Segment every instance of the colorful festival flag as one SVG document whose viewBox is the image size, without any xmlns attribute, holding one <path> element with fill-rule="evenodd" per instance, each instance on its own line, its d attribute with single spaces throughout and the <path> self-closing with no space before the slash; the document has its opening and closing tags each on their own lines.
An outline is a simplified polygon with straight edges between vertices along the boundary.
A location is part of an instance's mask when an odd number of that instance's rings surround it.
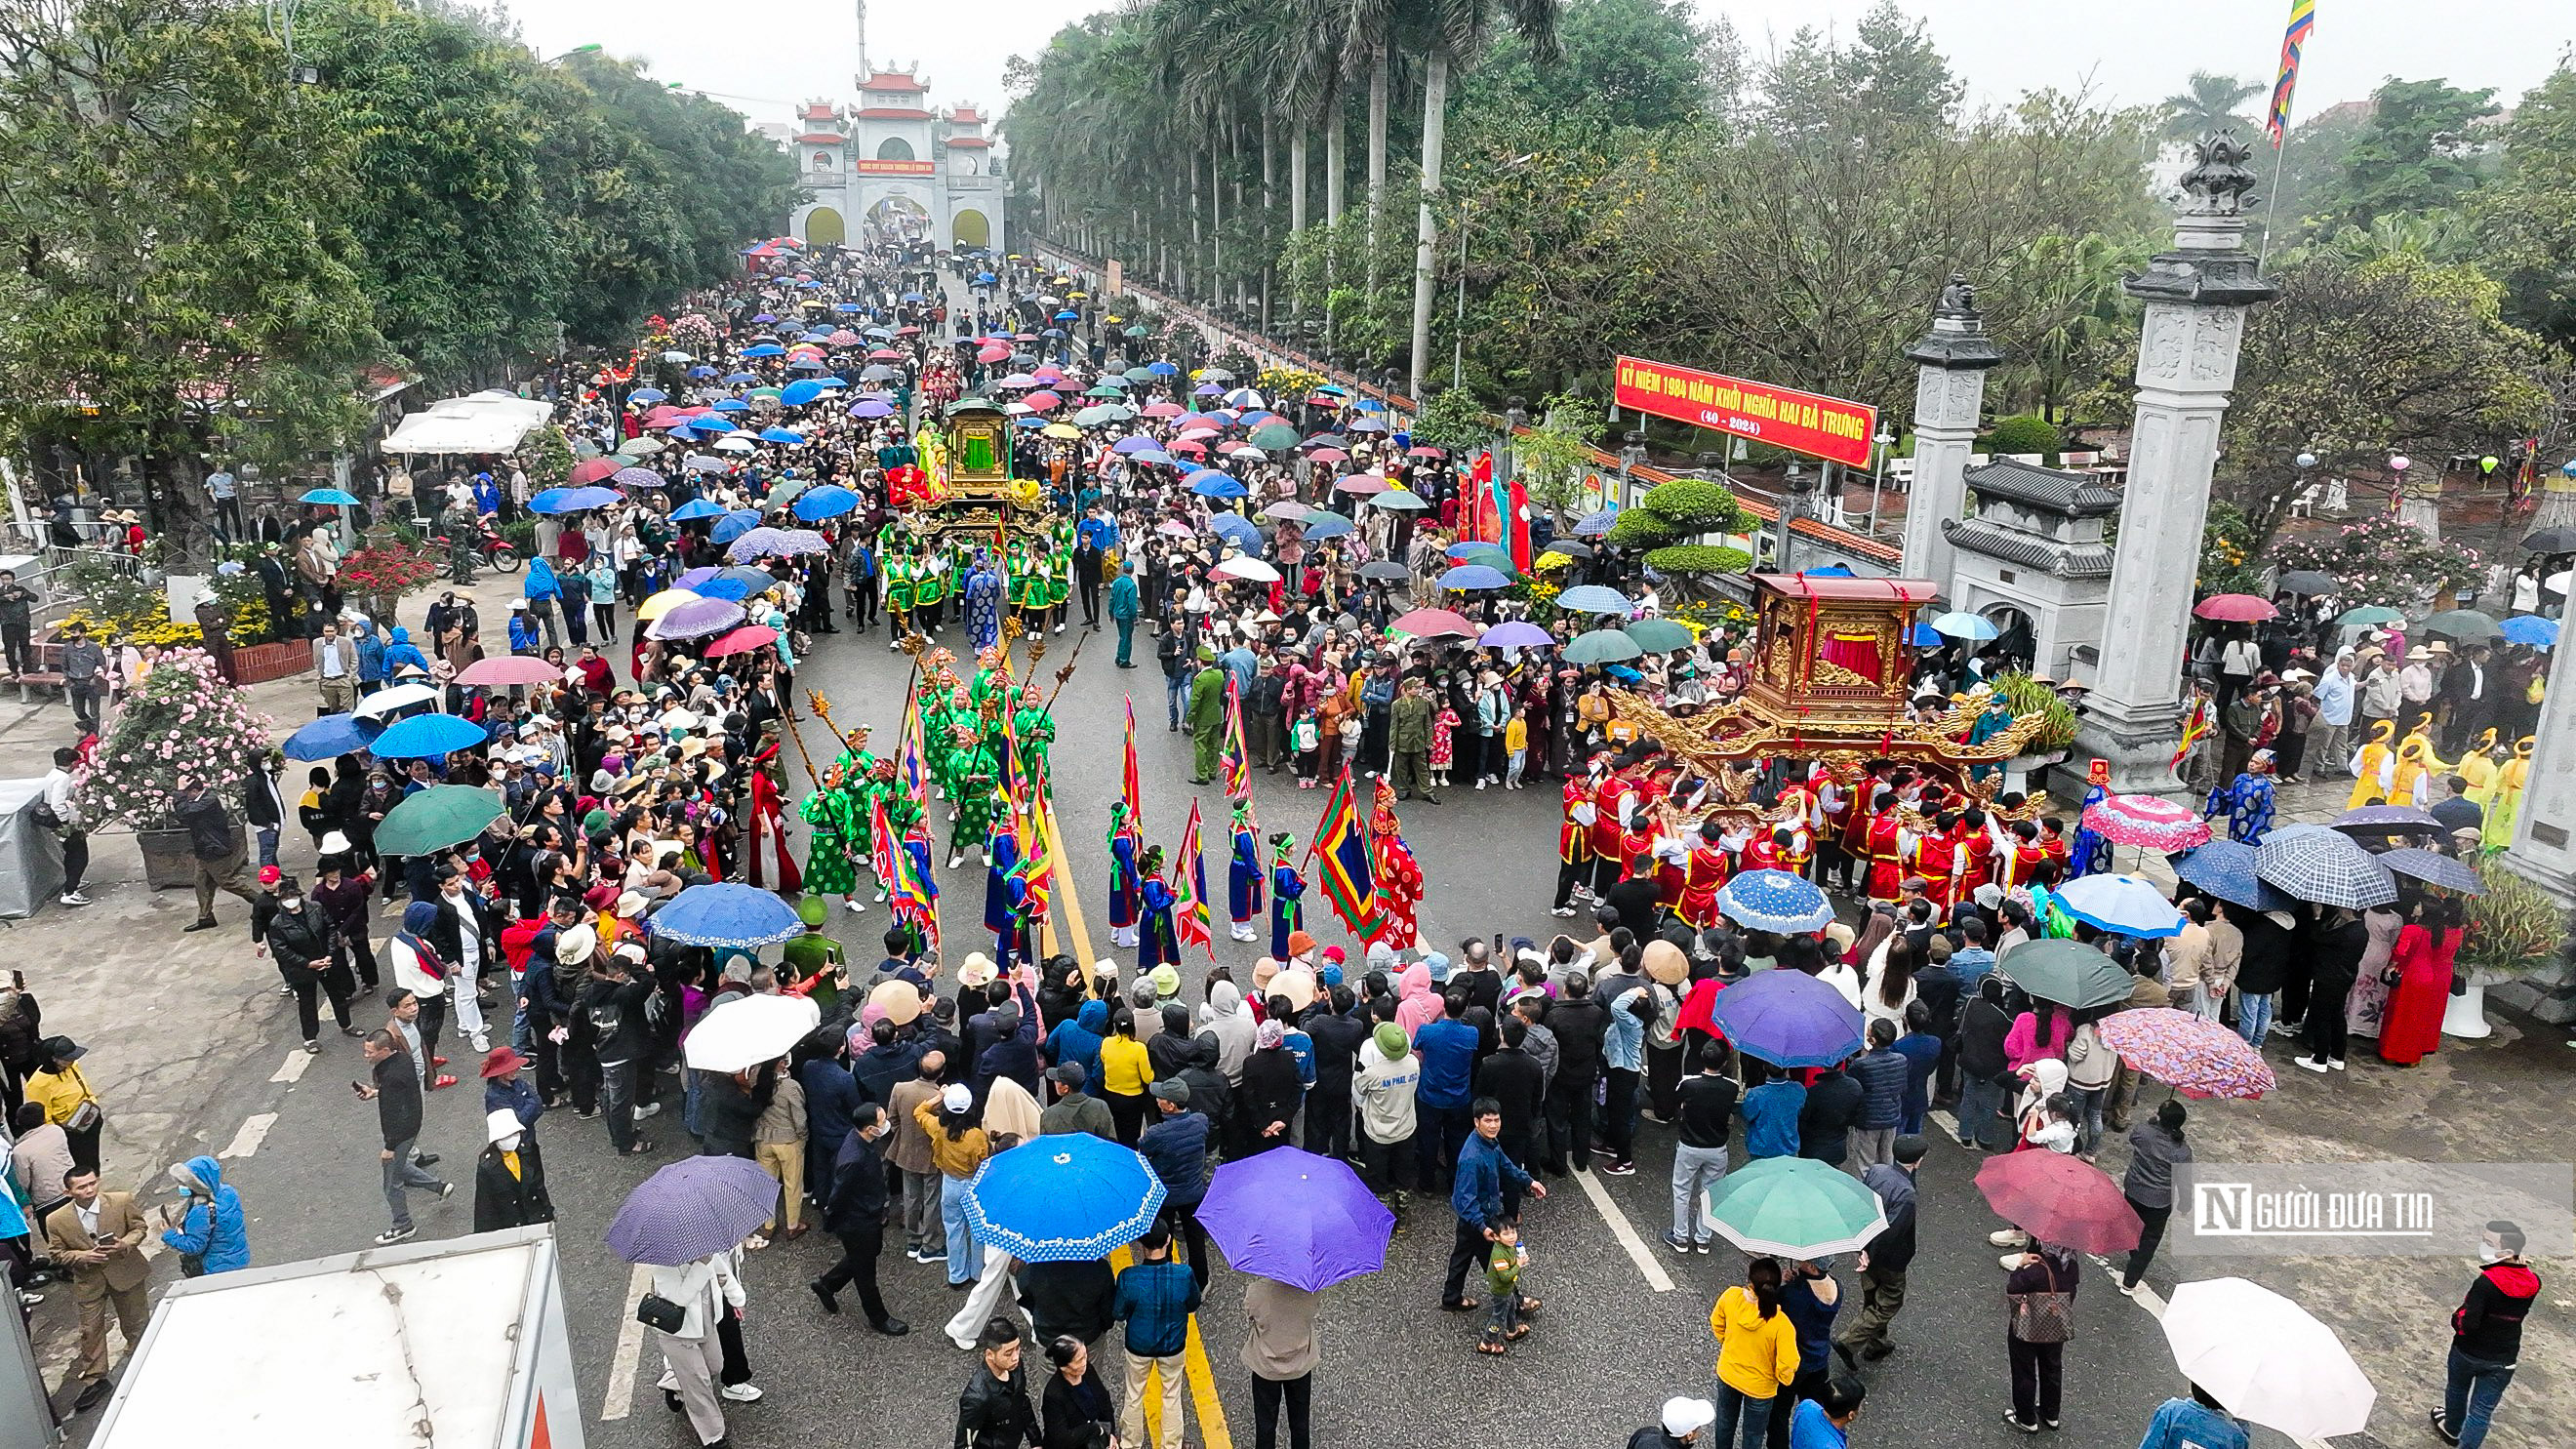
<svg viewBox="0 0 2576 1449">
<path fill-rule="evenodd" d="M 1239 687 L 1229 674 L 1227 685 L 1227 708 L 1226 735 L 1221 756 L 1223 790 L 1228 797 L 1247 800 L 1250 792 L 1248 751 L 1245 742 Z"/>
<path fill-rule="evenodd" d="M 1175 896 L 1173 918 L 1177 937 L 1183 945 L 1205 948 L 1213 962 L 1212 914 L 1206 884 L 1202 846 L 1202 819 L 1198 801 L 1193 797 L 1190 814 L 1179 846 L 1179 868 L 1173 872 Z"/>
<path fill-rule="evenodd" d="M 2293 94 L 2304 46 L 2313 30 L 2315 0 L 2291 0 L 2291 6 L 2266 121 L 2267 134 L 2276 150 L 2282 147 L 2291 115 Z"/>
<path fill-rule="evenodd" d="M 1136 725 L 1132 695 L 1125 698 L 1125 727 L 1121 797 L 1127 808 L 1127 822 L 1138 831 L 1142 830 L 1140 773 L 1136 740 Z"/>
<path fill-rule="evenodd" d="M 1356 797 L 1347 763 L 1334 786 L 1309 846 L 1309 857 L 1321 860 L 1320 878 L 1327 898 L 1349 931 L 1364 942 L 1377 934 L 1370 839 L 1356 806 Z"/>
<path fill-rule="evenodd" d="M 2179 743 L 2169 762 L 2169 767 L 2178 770 L 2193 748 L 2210 734 L 2215 725 L 2215 710 L 2209 700 L 2195 700 L 2186 713 Z"/>
<path fill-rule="evenodd" d="M 1054 852 L 1042 803 L 1028 812 L 1026 854 L 1013 871 L 1013 878 L 1020 887 L 1017 911 L 1022 923 L 1042 921 L 1046 918 L 1053 884 Z"/>
</svg>

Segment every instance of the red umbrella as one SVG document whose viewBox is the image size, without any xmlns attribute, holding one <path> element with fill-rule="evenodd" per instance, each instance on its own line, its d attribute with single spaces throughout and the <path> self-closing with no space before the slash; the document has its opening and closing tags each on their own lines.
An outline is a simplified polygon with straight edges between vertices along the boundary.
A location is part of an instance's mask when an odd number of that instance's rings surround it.
<svg viewBox="0 0 2576 1449">
<path fill-rule="evenodd" d="M 1314 462 L 1330 464 L 1348 460 L 1348 453 L 1338 448 L 1326 446 L 1313 449 L 1307 453 L 1307 457 Z"/>
<path fill-rule="evenodd" d="M 905 354 L 895 349 L 881 347 L 870 351 L 867 355 L 868 361 L 885 362 L 903 361 Z"/>
<path fill-rule="evenodd" d="M 1334 487 L 1336 491 L 1357 496 L 1370 496 L 1388 492 L 1391 486 L 1382 475 L 1371 473 L 1360 473 L 1344 476 L 1336 480 Z"/>
<path fill-rule="evenodd" d="M 2112 795 L 2084 810 L 2080 824 L 2112 843 L 2153 850 L 2167 854 L 2192 849 L 2208 843 L 2213 836 L 2208 822 L 2188 806 L 2149 795 Z"/>
<path fill-rule="evenodd" d="M 584 486 L 599 482 L 616 472 L 621 465 L 616 459 L 604 456 L 585 460 L 575 465 L 569 475 L 569 486 Z"/>
<path fill-rule="evenodd" d="M 907 325 L 895 329 L 895 334 L 900 337 L 915 336 L 920 334 L 923 329 L 914 325 Z"/>
<path fill-rule="evenodd" d="M 744 625 L 726 633 L 709 644 L 704 652 L 706 657 L 719 657 L 749 652 L 775 643 L 779 634 L 773 629 L 764 625 Z"/>
<path fill-rule="evenodd" d="M 470 664 L 457 675 L 457 683 L 472 686 L 505 686 L 563 682 L 564 669 L 537 657 L 520 655 L 485 656 Z"/>
<path fill-rule="evenodd" d="M 1193 437 L 1180 439 L 1167 445 L 1164 452 L 1171 454 L 1205 455 L 1207 446 Z"/>
<path fill-rule="evenodd" d="M 1408 456 L 1435 459 L 1442 459 L 1446 456 L 1444 451 L 1440 448 L 1426 445 L 1418 445 L 1408 449 Z"/>
<path fill-rule="evenodd" d="M 1472 637 L 1480 632 L 1479 627 L 1455 612 L 1441 609 L 1419 609 L 1407 613 L 1393 621 L 1390 627 L 1400 632 L 1419 638 L 1447 636 Z"/>
<path fill-rule="evenodd" d="M 988 344 L 978 349 L 976 355 L 978 362 L 991 363 L 1003 361 L 1011 355 L 1011 350 L 1006 344 Z"/>
<path fill-rule="evenodd" d="M 1994 1211 L 2041 1242 L 2096 1254 L 2122 1253 L 2138 1246 L 2144 1225 L 2125 1199 L 2119 1184 L 2097 1167 L 2074 1156 L 2034 1149 L 1988 1157 L 1976 1174 L 1975 1182 Z"/>
<path fill-rule="evenodd" d="M 1157 418 L 1177 417 L 1185 411 L 1179 404 L 1165 400 L 1148 403 L 1139 411 L 1143 416 Z"/>
<path fill-rule="evenodd" d="M 2227 622 L 2258 622 L 2275 618 L 2280 613 L 2272 603 L 2256 596 L 2230 593 L 2214 595 L 2200 602 L 2192 611 L 2196 616 L 2207 620 Z"/>
<path fill-rule="evenodd" d="M 1022 400 L 1031 411 L 1038 412 L 1050 411 L 1062 405 L 1063 399 L 1056 393 L 1044 389 L 1027 394 Z"/>
</svg>

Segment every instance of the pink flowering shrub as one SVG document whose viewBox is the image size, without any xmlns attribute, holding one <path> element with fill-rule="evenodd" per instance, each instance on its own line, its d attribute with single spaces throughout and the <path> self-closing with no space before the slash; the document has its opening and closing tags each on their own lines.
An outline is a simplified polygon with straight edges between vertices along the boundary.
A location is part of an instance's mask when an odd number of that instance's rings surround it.
<svg viewBox="0 0 2576 1449">
<path fill-rule="evenodd" d="M 197 782 L 222 795 L 231 796 L 269 749 L 269 720 L 249 710 L 243 691 L 225 683 L 204 650 L 175 649 L 163 656 L 128 697 L 74 784 L 83 805 L 92 818 L 121 818 L 144 830 L 170 826 L 180 790 Z"/>
</svg>

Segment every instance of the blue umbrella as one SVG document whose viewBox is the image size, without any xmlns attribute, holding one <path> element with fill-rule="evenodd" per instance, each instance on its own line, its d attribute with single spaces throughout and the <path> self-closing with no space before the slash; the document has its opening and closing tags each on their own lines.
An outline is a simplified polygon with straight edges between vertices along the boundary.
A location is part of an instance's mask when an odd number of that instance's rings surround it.
<svg viewBox="0 0 2576 1449">
<path fill-rule="evenodd" d="M 2000 631 L 1993 622 L 1980 615 L 1964 611 L 1950 611 L 1929 621 L 1929 626 L 1945 636 L 1978 641 L 1996 639 Z"/>
<path fill-rule="evenodd" d="M 829 341 L 831 333 L 828 329 L 813 329 L 804 333 L 800 340 L 807 342 L 822 343 Z"/>
<path fill-rule="evenodd" d="M 843 515 L 855 510 L 859 502 L 857 495 L 850 489 L 836 485 L 825 485 L 808 491 L 797 499 L 793 508 L 796 517 L 807 522 L 813 522 Z"/>
<path fill-rule="evenodd" d="M 825 369 L 825 363 L 819 359 L 808 357 L 801 357 L 793 360 L 787 365 L 793 370 L 808 371 L 821 371 Z"/>
<path fill-rule="evenodd" d="M 618 469 L 607 481 L 623 487 L 661 488 L 668 486 L 667 481 L 659 474 L 638 466 L 629 465 Z"/>
<path fill-rule="evenodd" d="M 726 514 L 718 520 L 711 531 L 711 540 L 718 544 L 728 544 L 754 529 L 758 523 L 758 515 L 748 510 L 734 510 Z"/>
<path fill-rule="evenodd" d="M 729 414 L 749 411 L 749 404 L 740 398 L 725 398 L 709 405 L 712 411 Z"/>
<path fill-rule="evenodd" d="M 481 725 L 451 714 L 431 713 L 405 718 L 386 728 L 369 747 L 374 754 L 384 758 L 439 757 L 452 752 L 480 745 L 487 739 L 487 733 Z"/>
<path fill-rule="evenodd" d="M 736 425 L 723 417 L 710 414 L 695 416 L 687 422 L 687 426 L 696 431 L 714 433 L 728 433 L 736 430 Z"/>
<path fill-rule="evenodd" d="M 1146 365 L 1148 371 L 1157 376 L 1166 377 L 1177 375 L 1180 370 L 1177 365 L 1168 361 L 1158 360 Z"/>
<path fill-rule="evenodd" d="M 1583 585 L 1563 591 L 1555 601 L 1561 611 L 1625 615 L 1635 608 L 1635 603 L 1614 589 L 1598 585 Z"/>
<path fill-rule="evenodd" d="M 693 590 L 703 597 L 739 602 L 745 599 L 750 592 L 749 586 L 738 580 L 713 579 L 695 586 Z"/>
<path fill-rule="evenodd" d="M 1210 525 L 1211 531 L 1233 543 L 1247 553 L 1259 554 L 1263 548 L 1263 541 L 1256 525 L 1239 514 L 1224 513 L 1213 516 Z"/>
<path fill-rule="evenodd" d="M 661 390 L 648 387 L 635 390 L 627 395 L 630 401 L 651 403 L 665 401 L 668 395 Z"/>
<path fill-rule="evenodd" d="M 1740 1052 L 1781 1067 L 1818 1067 L 1836 1065 L 1861 1050 L 1863 1015 L 1832 985 L 1798 970 L 1770 970 L 1719 990 L 1711 1010 L 1716 1024 Z"/>
<path fill-rule="evenodd" d="M 863 310 L 860 304 L 846 301 L 834 304 L 834 311 L 842 313 L 857 313 Z"/>
<path fill-rule="evenodd" d="M 534 512 L 545 514 L 563 514 L 607 506 L 619 502 L 621 496 L 613 489 L 595 486 L 543 490 L 531 499 L 528 506 Z"/>
<path fill-rule="evenodd" d="M 748 372 L 735 372 L 725 375 L 721 380 L 728 385 L 737 385 L 749 383 L 755 383 L 759 380 L 756 374 Z"/>
<path fill-rule="evenodd" d="M 969 1231 L 978 1244 L 998 1248 L 1025 1262 L 1093 1261 L 1143 1236 L 1156 1218 L 1167 1192 L 1149 1163 L 1133 1149 L 1086 1132 L 1044 1136 L 987 1159 L 965 1189 Z"/>
<path fill-rule="evenodd" d="M 1164 466 L 1176 466 L 1175 459 L 1158 449 L 1149 449 L 1131 455 L 1134 461 L 1141 464 Z"/>
<path fill-rule="evenodd" d="M 783 346 L 775 343 L 763 342 L 743 349 L 741 355 L 747 358 L 759 358 L 784 356 L 787 349 Z"/>
<path fill-rule="evenodd" d="M 700 498 L 691 501 L 674 510 L 669 516 L 672 521 L 690 521 L 709 518 L 721 518 L 725 511 L 718 505 L 708 499 Z"/>
<path fill-rule="evenodd" d="M 1933 629 L 1929 624 L 1918 621 L 1912 627 L 1909 636 L 1909 644 L 1916 648 L 1936 648 L 1944 646 L 1948 640 L 1937 630 Z"/>
<path fill-rule="evenodd" d="M 759 439 L 766 442 L 791 445 L 802 445 L 806 440 L 803 435 L 784 428 L 774 426 L 763 428 L 757 435 Z"/>
<path fill-rule="evenodd" d="M 902 294 L 901 301 L 916 303 L 924 302 L 928 300 L 924 294 L 916 291 Z"/>
<path fill-rule="evenodd" d="M 1355 527 L 1348 519 L 1332 514 L 1324 514 L 1312 518 L 1301 525 L 1304 538 L 1310 541 L 1319 541 L 1355 533 Z"/>
<path fill-rule="evenodd" d="M 1482 564 L 1464 564 L 1450 568 L 1437 579 L 1438 587 L 1449 590 L 1477 590 L 1509 587 L 1510 579 L 1498 570 Z"/>
<path fill-rule="evenodd" d="M 1715 904 L 1721 914 L 1753 929 L 1785 934 L 1816 931 L 1832 923 L 1835 914 L 1822 889 L 1794 873 L 1773 869 L 1758 869 L 1737 874 L 1718 893 Z"/>
<path fill-rule="evenodd" d="M 1846 565 L 1835 563 L 1818 568 L 1802 571 L 1802 576 L 1812 578 L 1849 578 L 1855 576 L 1852 570 Z"/>
<path fill-rule="evenodd" d="M 333 759 L 340 755 L 367 750 L 381 731 L 376 721 L 360 719 L 348 713 L 335 713 L 320 717 L 300 727 L 282 745 L 282 752 L 289 760 L 314 761 Z"/>
<path fill-rule="evenodd" d="M 974 280 L 976 285 L 990 285 L 997 281 L 996 275 L 989 271 L 982 271 L 977 274 Z"/>
<path fill-rule="evenodd" d="M 343 506 L 358 506 L 361 500 L 341 489 L 330 487 L 312 489 L 301 496 L 299 502 L 312 505 Z"/>
<path fill-rule="evenodd" d="M 822 382 L 811 379 L 801 379 L 789 383 L 782 389 L 780 399 L 782 406 L 798 406 L 813 402 L 824 394 L 826 389 Z"/>
<path fill-rule="evenodd" d="M 2499 629 L 2505 639 L 2516 644 L 2539 647 L 2545 649 L 2554 646 L 2560 627 L 2557 621 L 2534 615 L 2517 615 L 2500 620 Z"/>
<path fill-rule="evenodd" d="M 1212 469 L 1202 469 L 1190 475 L 1189 486 L 1193 493 L 1203 497 L 1222 499 L 1242 498 L 1248 495 L 1248 490 L 1242 482 L 1220 471 Z"/>
<path fill-rule="evenodd" d="M 1543 646 L 1553 642 L 1553 636 L 1545 629 L 1526 621 L 1512 620 L 1493 626 L 1477 639 L 1480 647 L 1532 647 Z"/>
<path fill-rule="evenodd" d="M 679 1267 L 736 1247 L 768 1221 L 777 1195 L 777 1182 L 754 1161 L 741 1157 L 698 1155 L 669 1164 L 634 1188 L 607 1228 L 606 1243 L 625 1262 Z"/>
<path fill-rule="evenodd" d="M 716 369 L 703 363 L 690 368 L 686 375 L 696 380 L 705 380 L 714 379 L 717 375 Z"/>
<path fill-rule="evenodd" d="M 1593 512 L 1576 521 L 1570 531 L 1575 537 L 1595 537 L 1608 534 L 1617 516 L 1615 508 Z"/>
<path fill-rule="evenodd" d="M 1080 314 L 1077 310 L 1067 309 L 1054 314 L 1053 320 L 1061 322 L 1079 320 Z"/>
<path fill-rule="evenodd" d="M 2140 938 L 2160 938 L 2178 935 L 2184 923 L 2181 914 L 2158 886 L 2135 876 L 2097 872 L 2067 883 L 2056 894 L 2057 901 L 2077 920 L 2106 932 Z"/>
<path fill-rule="evenodd" d="M 2194 884 L 2220 900 L 2232 900 L 2248 910 L 2290 910 L 2295 904 L 2288 895 L 2254 874 L 2254 848 L 2241 841 L 2211 841 L 2205 846 L 2173 856 L 2174 878 Z"/>
<path fill-rule="evenodd" d="M 795 909 L 773 892 L 743 884 L 710 884 L 687 887 L 649 919 L 653 937 L 694 946 L 755 948 L 787 940 L 802 933 L 802 924 Z"/>
</svg>

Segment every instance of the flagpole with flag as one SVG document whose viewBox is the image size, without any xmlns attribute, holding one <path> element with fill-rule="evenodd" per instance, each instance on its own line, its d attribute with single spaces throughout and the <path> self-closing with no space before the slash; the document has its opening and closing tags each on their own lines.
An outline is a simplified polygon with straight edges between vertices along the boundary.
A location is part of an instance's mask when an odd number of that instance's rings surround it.
<svg viewBox="0 0 2576 1449">
<path fill-rule="evenodd" d="M 2314 29 L 2315 0 L 2292 0 L 2266 119 L 2266 131 L 2276 153 L 2272 192 L 2268 200 L 2265 230 L 2258 253 L 2258 266 L 2266 259 L 2276 226 L 2281 185 L 2286 159 L 2286 133 L 2290 123 L 2295 86 L 2305 44 Z"/>
<path fill-rule="evenodd" d="M 1143 826 L 1141 811 L 1141 790 L 1134 707 L 1131 695 L 1125 698 L 1125 719 L 1121 791 L 1130 826 L 1141 833 Z"/>
<path fill-rule="evenodd" d="M 1345 764 L 1334 786 L 1309 845 L 1308 859 L 1321 861 L 1320 878 L 1327 898 L 1351 934 L 1365 943 L 1377 934 L 1370 839 L 1358 814 L 1349 766 Z"/>
<path fill-rule="evenodd" d="M 1227 707 L 1226 736 L 1221 756 L 1221 769 L 1224 794 L 1233 799 L 1248 799 L 1250 793 L 1248 756 L 1242 720 L 1240 690 L 1230 675 L 1227 684 Z"/>
<path fill-rule="evenodd" d="M 1185 946 L 1198 946 L 1206 951 L 1212 964 L 1216 959 L 1213 948 L 1212 915 L 1205 879 L 1202 844 L 1202 819 L 1198 800 L 1193 796 L 1190 813 L 1179 846 L 1179 868 L 1173 872 L 1176 895 L 1172 913 L 1178 940 Z"/>
</svg>

